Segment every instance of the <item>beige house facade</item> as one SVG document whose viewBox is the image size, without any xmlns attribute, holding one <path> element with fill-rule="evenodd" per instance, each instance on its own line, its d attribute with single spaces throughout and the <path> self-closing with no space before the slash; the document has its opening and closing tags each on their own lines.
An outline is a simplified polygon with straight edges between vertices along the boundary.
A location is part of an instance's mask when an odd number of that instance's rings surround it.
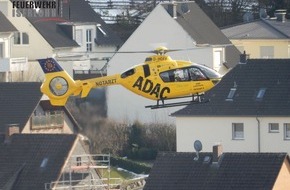
<svg viewBox="0 0 290 190">
<path fill-rule="evenodd" d="M 261 19 L 233 26 L 222 29 L 222 31 L 230 40 L 240 51 L 242 53 L 244 52 L 249 55 L 250 58 L 290 58 L 290 31 L 289 33 L 290 22 L 285 17 L 283 20 L 279 20 L 276 16 L 275 18 L 261 18 Z"/>
</svg>

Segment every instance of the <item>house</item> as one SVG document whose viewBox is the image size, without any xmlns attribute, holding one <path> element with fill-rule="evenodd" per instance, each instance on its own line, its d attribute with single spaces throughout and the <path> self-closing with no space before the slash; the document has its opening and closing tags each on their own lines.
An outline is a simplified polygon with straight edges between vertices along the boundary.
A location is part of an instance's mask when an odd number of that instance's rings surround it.
<svg viewBox="0 0 290 190">
<path fill-rule="evenodd" d="M 289 30 L 290 24 L 289 20 L 285 18 L 286 12 L 281 12 L 274 18 L 265 17 L 253 21 L 240 24 L 222 29 L 222 31 L 241 52 L 245 52 L 249 54 L 250 58 L 290 58 L 290 49 L 288 45 L 290 41 L 290 34 Z"/>
<path fill-rule="evenodd" d="M 18 9 L 12 1 L 8 0 L 3 0 L 1 10 L 8 10 L 6 16 L 9 21 L 16 27 L 18 31 L 14 33 L 14 37 L 11 56 L 26 56 L 29 60 L 32 68 L 36 63 L 36 59 L 48 57 L 54 57 L 59 60 L 62 65 L 72 77 L 74 70 L 81 70 L 102 69 L 112 55 L 112 53 L 92 53 L 96 51 L 115 51 L 122 43 L 116 34 L 111 30 L 94 10 L 89 6 L 88 1 L 82 0 L 59 1 L 50 8 L 46 9 L 34 9 L 30 8 Z M 42 72 L 34 69 L 32 73 L 26 74 L 35 80 L 43 78 Z"/>
<path fill-rule="evenodd" d="M 47 190 L 61 188 L 65 189 L 77 187 L 81 188 L 90 186 L 91 188 L 106 187 L 109 185 L 103 183 L 103 181 L 99 176 L 95 168 L 97 168 L 96 161 L 89 155 L 85 154 L 83 144 L 78 135 L 70 134 L 18 134 L 12 127 L 11 129 L 13 130 L 7 131 L 4 141 L 0 141 L 0 189 L 18 190 L 31 189 L 45 189 Z"/>
<path fill-rule="evenodd" d="M 290 112 L 289 108 L 290 104 L 290 80 L 289 76 L 290 64 L 290 59 L 249 59 L 244 63 L 239 64 L 226 74 L 220 82 L 211 90 L 205 94 L 204 98 L 211 101 L 206 103 L 191 105 L 171 114 L 176 118 L 177 148 L 177 152 L 191 152 L 193 141 L 197 139 L 203 142 L 203 151 L 210 151 L 212 146 L 217 143 L 222 143 L 225 152 L 286 152 L 290 153 Z"/>
<path fill-rule="evenodd" d="M 58 107 L 52 106 L 48 100 L 42 100 L 43 95 L 40 91 L 40 87 L 41 83 L 35 82 L 12 82 L 10 83 L 0 83 L 0 105 L 1 103 L 0 112 L 0 134 L 5 134 L 6 128 L 11 126 L 18 127 L 20 133 L 63 133 L 70 134 L 77 133 L 81 128 L 66 107 Z"/>
<path fill-rule="evenodd" d="M 246 190 L 262 189 L 285 190 L 290 188 L 290 161 L 289 156 L 285 153 L 233 153 L 225 152 L 215 159 L 216 153 L 208 152 L 202 152 L 197 155 L 196 153 L 182 152 L 164 152 L 158 154 L 145 185 L 144 190 L 151 190 L 156 189 L 160 190 L 191 189 L 203 189 L 212 190 L 221 189 L 225 190 L 234 189 L 248 189 Z"/>
<path fill-rule="evenodd" d="M 174 49 L 193 48 L 197 45 L 203 45 L 203 47 L 184 51 L 179 51 L 170 53 L 171 58 L 179 60 L 190 60 L 194 62 L 206 65 L 217 70 L 221 73 L 225 73 L 228 69 L 233 67 L 238 61 L 239 51 L 233 46 L 223 47 L 231 43 L 220 30 L 207 16 L 199 7 L 195 2 L 174 2 L 167 3 L 160 3 L 146 18 L 123 45 L 119 51 L 131 51 L 135 52 L 152 50 L 160 46 L 165 46 L 170 49 Z M 175 108 L 169 108 L 152 111 L 144 108 L 147 105 L 156 104 L 156 102 L 151 101 L 132 93 L 120 86 L 113 86 L 108 88 L 107 102 L 108 108 L 108 117 L 114 119 L 121 121 L 130 122 L 137 120 L 144 122 L 159 122 L 172 123 L 174 119 L 167 117 Z M 121 73 L 135 65 L 144 62 L 146 57 L 151 54 L 138 53 L 126 54 L 117 53 L 109 62 L 108 75 L 111 74 Z M 208 47 L 206 44 L 210 44 Z"/>
<path fill-rule="evenodd" d="M 13 80 L 12 77 L 11 72 L 18 72 L 18 78 L 14 80 L 22 80 L 22 72 L 27 71 L 28 67 L 27 57 L 12 57 L 11 54 L 11 45 L 13 42 L 13 36 L 14 32 L 17 32 L 17 30 L 13 24 L 8 20 L 4 14 L 0 11 L 0 21 L 1 25 L 0 32 L 0 81 L 5 81 L 5 82 Z"/>
</svg>

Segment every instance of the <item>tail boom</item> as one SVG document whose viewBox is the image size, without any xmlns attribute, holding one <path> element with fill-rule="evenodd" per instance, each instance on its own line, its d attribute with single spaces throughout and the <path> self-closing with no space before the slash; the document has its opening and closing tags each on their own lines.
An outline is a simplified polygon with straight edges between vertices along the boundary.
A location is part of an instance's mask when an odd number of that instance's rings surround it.
<svg viewBox="0 0 290 190">
<path fill-rule="evenodd" d="M 57 106 L 64 106 L 71 95 L 76 96 L 80 94 L 82 98 L 86 97 L 89 93 L 92 88 L 96 88 L 119 84 L 120 75 L 118 74 L 110 76 L 95 78 L 84 80 L 78 80 L 74 81 L 67 72 L 63 70 L 59 64 L 52 57 L 47 59 L 42 59 L 38 60 L 45 74 L 45 78 L 44 82 L 41 87 L 41 92 L 49 97 L 51 104 Z"/>
</svg>

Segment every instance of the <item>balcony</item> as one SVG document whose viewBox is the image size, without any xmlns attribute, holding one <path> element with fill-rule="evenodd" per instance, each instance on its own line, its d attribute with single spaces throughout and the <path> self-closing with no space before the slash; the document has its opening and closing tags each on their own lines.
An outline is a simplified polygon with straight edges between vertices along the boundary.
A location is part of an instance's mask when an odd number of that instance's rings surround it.
<svg viewBox="0 0 290 190">
<path fill-rule="evenodd" d="M 28 69 L 28 61 L 27 57 L 21 57 L 19 58 L 0 58 L 0 72 L 6 72 L 23 71 L 27 71 Z"/>
</svg>

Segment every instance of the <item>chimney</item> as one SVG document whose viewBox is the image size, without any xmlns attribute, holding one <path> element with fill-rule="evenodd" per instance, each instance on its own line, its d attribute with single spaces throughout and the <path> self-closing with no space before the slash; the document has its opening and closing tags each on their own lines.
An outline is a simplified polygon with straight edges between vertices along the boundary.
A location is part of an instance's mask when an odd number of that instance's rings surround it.
<svg viewBox="0 0 290 190">
<path fill-rule="evenodd" d="M 247 60 L 248 58 L 249 60 L 249 55 L 247 54 L 246 53 L 244 50 L 243 54 L 240 54 L 240 62 L 238 63 L 242 64 L 246 64 Z"/>
<path fill-rule="evenodd" d="M 174 1 L 172 1 L 172 3 L 168 5 L 168 12 L 175 20 L 177 17 L 177 3 Z"/>
<path fill-rule="evenodd" d="M 275 13 L 276 18 L 277 16 L 277 21 L 281 22 L 285 22 L 286 18 L 285 15 L 286 17 L 286 10 L 282 9 L 278 10 L 276 10 Z"/>
<path fill-rule="evenodd" d="M 18 134 L 20 133 L 19 124 L 10 124 L 6 126 L 5 138 L 4 143 L 10 143 L 11 139 L 11 136 L 14 134 Z"/>
<path fill-rule="evenodd" d="M 218 163 L 219 160 L 223 152 L 222 147 L 222 145 L 214 145 L 213 148 L 213 158 L 212 162 L 214 163 Z"/>
<path fill-rule="evenodd" d="M 173 3 L 173 18 L 176 19 L 177 17 L 177 4 L 174 0 L 172 3 Z"/>
</svg>

